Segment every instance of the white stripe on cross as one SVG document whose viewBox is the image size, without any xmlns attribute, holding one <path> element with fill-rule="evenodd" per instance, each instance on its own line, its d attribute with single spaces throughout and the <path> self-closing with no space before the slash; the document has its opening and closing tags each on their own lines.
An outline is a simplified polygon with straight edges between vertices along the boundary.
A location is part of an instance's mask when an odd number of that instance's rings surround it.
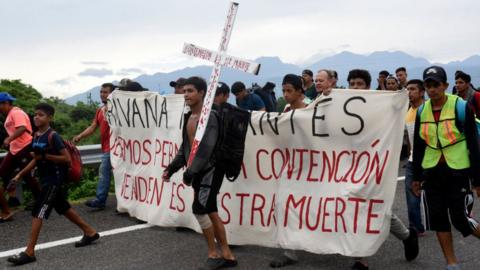
<svg viewBox="0 0 480 270">
<path fill-rule="evenodd" d="M 232 68 L 257 75 L 260 68 L 260 64 L 250 61 L 226 55 L 227 48 L 229 43 L 238 7 L 238 3 L 232 2 L 228 13 L 226 22 L 223 30 L 218 52 L 216 52 L 190 44 L 184 44 L 183 53 L 192 56 L 211 61 L 214 65 L 205 97 L 194 140 L 191 149 L 187 166 L 190 166 L 196 154 L 199 145 L 203 137 L 208 121 L 213 103 L 214 98 L 221 71 L 221 67 L 223 66 Z"/>
</svg>

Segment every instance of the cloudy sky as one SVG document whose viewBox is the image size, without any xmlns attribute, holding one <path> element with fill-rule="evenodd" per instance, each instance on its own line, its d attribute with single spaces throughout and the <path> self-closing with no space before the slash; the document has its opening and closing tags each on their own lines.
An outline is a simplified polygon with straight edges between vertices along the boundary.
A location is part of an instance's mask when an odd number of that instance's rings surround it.
<svg viewBox="0 0 480 270">
<path fill-rule="evenodd" d="M 54 95 L 64 98 L 84 91 L 103 82 L 150 73 L 160 72 L 205 63 L 182 55 L 181 51 L 184 41 L 213 49 L 217 48 L 229 1 L 225 0 L 95 0 L 0 0 L 0 78 L 21 79 L 37 88 L 46 96 Z M 366 54 L 376 51 L 388 51 L 399 50 L 437 62 L 460 60 L 475 54 L 480 54 L 480 37 L 478 27 L 480 23 L 480 0 L 432 0 L 376 1 L 341 0 L 335 1 L 307 0 L 239 0 L 240 5 L 229 49 L 229 54 L 252 59 L 262 56 L 278 56 L 284 61 L 300 65 L 313 56 L 319 58 L 346 50 L 357 53 Z"/>
</svg>

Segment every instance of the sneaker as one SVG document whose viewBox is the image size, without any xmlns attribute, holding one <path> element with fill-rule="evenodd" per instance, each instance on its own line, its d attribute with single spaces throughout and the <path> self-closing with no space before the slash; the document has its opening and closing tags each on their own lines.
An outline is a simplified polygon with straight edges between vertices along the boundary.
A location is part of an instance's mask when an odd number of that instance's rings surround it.
<svg viewBox="0 0 480 270">
<path fill-rule="evenodd" d="M 99 203 L 101 202 L 95 199 L 94 200 L 90 200 L 85 203 L 86 206 L 92 208 L 99 210 L 101 210 L 105 209 L 105 204 Z"/>
<path fill-rule="evenodd" d="M 448 265 L 446 269 L 447 270 L 461 270 L 461 269 L 458 264 L 453 264 L 455 265 Z"/>
<path fill-rule="evenodd" d="M 10 197 L 8 200 L 8 206 L 13 208 L 16 207 L 20 206 L 21 204 L 19 200 L 17 199 L 19 198 L 14 197 Z"/>
<path fill-rule="evenodd" d="M 24 252 L 22 252 L 17 255 L 12 256 L 7 259 L 7 261 L 17 266 L 26 264 L 31 263 L 36 261 L 36 257 L 34 256 L 30 256 Z"/>
<path fill-rule="evenodd" d="M 415 228 L 411 227 L 409 229 L 409 235 L 407 239 L 403 240 L 404 250 L 404 254 L 407 261 L 411 261 L 415 259 L 418 255 L 419 253 L 418 234 Z"/>
<path fill-rule="evenodd" d="M 351 270 L 369 270 L 369 267 L 365 265 L 358 261 L 356 262 L 352 265 Z"/>
<path fill-rule="evenodd" d="M 223 266 L 225 262 L 226 261 L 222 258 L 208 258 L 204 264 L 200 267 L 197 269 L 202 270 L 212 270 L 221 269 Z"/>
<path fill-rule="evenodd" d="M 77 248 L 79 247 L 83 247 L 92 244 L 92 243 L 100 238 L 100 235 L 97 233 L 96 232 L 93 236 L 89 236 L 85 235 L 80 240 L 75 243 L 75 247 Z"/>
</svg>

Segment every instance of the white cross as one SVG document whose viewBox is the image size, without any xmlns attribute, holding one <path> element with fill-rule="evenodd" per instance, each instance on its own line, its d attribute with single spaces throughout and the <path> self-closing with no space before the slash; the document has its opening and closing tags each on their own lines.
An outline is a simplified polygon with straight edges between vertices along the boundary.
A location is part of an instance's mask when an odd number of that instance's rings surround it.
<svg viewBox="0 0 480 270">
<path fill-rule="evenodd" d="M 238 3 L 232 2 L 228 13 L 226 22 L 224 27 L 218 52 L 216 52 L 190 44 L 184 43 L 183 53 L 192 56 L 213 62 L 214 65 L 205 97 L 194 140 L 191 149 L 188 162 L 189 167 L 198 149 L 198 147 L 203 137 L 208 121 L 213 103 L 214 98 L 221 71 L 221 67 L 223 66 L 232 68 L 257 75 L 260 68 L 260 64 L 250 61 L 226 55 L 226 53 L 232 30 L 238 7 Z"/>
</svg>

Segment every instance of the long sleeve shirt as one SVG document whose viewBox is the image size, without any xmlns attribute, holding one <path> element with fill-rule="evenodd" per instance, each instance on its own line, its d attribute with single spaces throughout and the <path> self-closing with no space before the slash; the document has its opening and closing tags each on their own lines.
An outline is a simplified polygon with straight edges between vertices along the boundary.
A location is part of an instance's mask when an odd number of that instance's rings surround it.
<svg viewBox="0 0 480 270">
<path fill-rule="evenodd" d="M 468 153 L 470 161 L 469 175 L 473 180 L 473 184 L 475 187 L 480 186 L 480 152 L 477 129 L 473 112 L 469 106 L 465 106 L 465 123 L 462 123 L 459 119 L 457 113 L 456 116 L 455 123 L 459 130 L 465 134 L 468 151 Z M 427 145 L 424 140 L 420 137 L 420 116 L 417 114 L 415 123 L 414 134 L 413 155 L 414 181 L 422 181 L 422 163 Z"/>
</svg>

